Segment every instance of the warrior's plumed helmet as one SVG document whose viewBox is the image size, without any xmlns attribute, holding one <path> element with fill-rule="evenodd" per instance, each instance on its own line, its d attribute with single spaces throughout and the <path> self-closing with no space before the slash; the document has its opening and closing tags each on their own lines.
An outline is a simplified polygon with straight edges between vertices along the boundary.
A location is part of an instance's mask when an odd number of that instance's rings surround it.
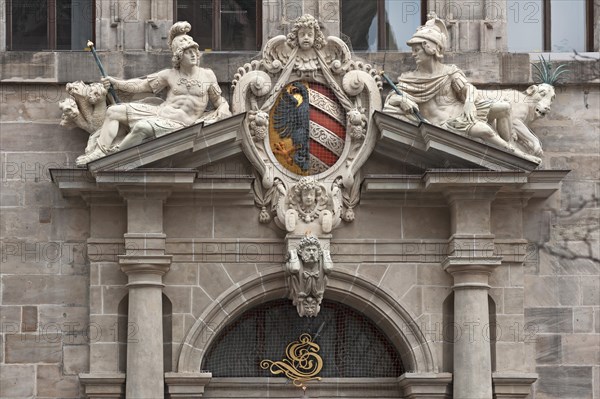
<svg viewBox="0 0 600 399">
<path fill-rule="evenodd" d="M 179 51 L 182 52 L 189 48 L 195 47 L 193 48 L 199 49 L 199 45 L 194 41 L 192 37 L 187 34 L 191 29 L 191 25 L 186 21 L 178 21 L 170 28 L 169 33 L 168 40 L 168 44 L 174 54 Z"/>
<path fill-rule="evenodd" d="M 412 37 L 407 43 L 410 46 L 416 44 L 420 44 L 426 41 L 431 42 L 438 46 L 439 52 L 443 53 L 447 44 L 448 32 L 444 22 L 435 15 L 437 14 L 433 13 L 428 14 L 428 20 L 424 25 L 419 27 Z"/>
</svg>

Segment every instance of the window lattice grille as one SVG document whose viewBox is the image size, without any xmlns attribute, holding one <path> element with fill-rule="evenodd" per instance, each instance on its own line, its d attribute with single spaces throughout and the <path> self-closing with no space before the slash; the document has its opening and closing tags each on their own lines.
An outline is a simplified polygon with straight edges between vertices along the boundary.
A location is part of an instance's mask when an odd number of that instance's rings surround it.
<svg viewBox="0 0 600 399">
<path fill-rule="evenodd" d="M 345 305 L 331 301 L 323 301 L 319 315 L 315 318 L 303 318 L 298 316 L 295 308 L 289 300 L 277 300 L 259 306 L 245 313 L 223 330 L 210 346 L 201 369 L 211 371 L 214 377 L 273 377 L 268 371 L 261 369 L 259 364 L 262 359 L 283 360 L 286 345 L 297 339 L 301 333 L 308 332 L 315 338 L 317 331 L 323 326 L 315 341 L 321 348 L 319 354 L 323 359 L 324 365 L 320 377 L 356 378 L 397 377 L 403 373 L 404 369 L 397 351 L 376 325 L 364 315 Z"/>
</svg>

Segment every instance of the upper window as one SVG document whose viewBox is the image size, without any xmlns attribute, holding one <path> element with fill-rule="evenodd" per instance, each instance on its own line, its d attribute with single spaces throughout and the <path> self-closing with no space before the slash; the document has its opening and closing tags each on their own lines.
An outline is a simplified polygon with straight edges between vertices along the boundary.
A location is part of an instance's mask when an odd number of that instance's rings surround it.
<svg viewBox="0 0 600 399">
<path fill-rule="evenodd" d="M 43 50 L 83 50 L 88 40 L 93 39 L 93 15 L 94 11 L 93 0 L 7 0 L 7 45 L 10 50 L 36 51 Z"/>
<path fill-rule="evenodd" d="M 409 47 L 405 43 L 424 21 L 423 13 L 426 8 L 421 0 L 341 0 L 341 33 L 348 37 L 353 50 L 360 51 L 394 50 L 401 51 L 408 51 Z"/>
<path fill-rule="evenodd" d="M 518 52 L 540 52 L 544 51 L 559 52 L 585 51 L 592 47 L 593 36 L 589 33 L 594 27 L 591 19 L 592 11 L 592 0 L 507 0 L 508 50 Z"/>
<path fill-rule="evenodd" d="M 262 25 L 261 20 L 262 0 L 175 0 L 175 20 L 189 21 L 192 27 L 190 34 L 199 45 L 201 50 L 219 50 L 223 51 L 244 50 L 259 50 L 262 43 Z"/>
</svg>

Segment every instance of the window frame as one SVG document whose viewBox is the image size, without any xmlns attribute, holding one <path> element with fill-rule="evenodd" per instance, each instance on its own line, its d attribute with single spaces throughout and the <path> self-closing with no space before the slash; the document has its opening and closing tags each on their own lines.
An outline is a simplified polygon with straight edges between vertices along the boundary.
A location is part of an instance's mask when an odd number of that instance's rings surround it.
<svg viewBox="0 0 600 399">
<path fill-rule="evenodd" d="M 594 36 L 593 32 L 594 28 L 594 19 L 593 15 L 594 11 L 593 6 L 593 0 L 585 0 L 585 16 L 584 20 L 585 22 L 584 33 L 585 41 L 584 45 L 585 51 L 593 51 L 594 41 Z M 545 52 L 552 52 L 552 44 L 551 40 L 552 34 L 551 0 L 544 0 L 543 3 L 544 28 L 543 33 L 543 44 Z"/>
<path fill-rule="evenodd" d="M 542 52 L 553 52 L 552 47 L 552 19 L 551 0 L 542 0 L 541 4 L 543 9 L 541 11 L 542 17 L 541 21 L 542 25 Z M 587 52 L 594 51 L 594 7 L 593 0 L 585 0 L 585 15 L 584 20 L 585 24 L 584 29 L 584 51 Z M 507 51 L 512 52 L 516 51 L 508 47 L 508 35 L 507 37 Z M 529 51 L 531 54 L 537 51 Z"/>
<path fill-rule="evenodd" d="M 36 50 L 18 50 L 13 49 L 12 15 L 12 4 L 14 0 L 6 0 L 5 15 L 6 25 L 6 51 L 77 51 L 77 49 L 57 49 L 56 40 L 57 42 L 57 3 L 56 5 L 57 0 L 47 0 L 47 30 L 46 34 L 47 42 L 47 47 Z M 92 34 L 90 40 L 95 42 L 96 26 L 96 0 L 91 0 L 91 13 L 92 11 L 91 19 L 92 23 L 91 30 Z M 84 51 L 84 49 L 80 49 L 79 50 Z"/>
<path fill-rule="evenodd" d="M 377 51 L 389 51 L 388 44 L 386 26 L 386 15 L 385 0 L 375 0 L 377 4 L 376 6 L 377 20 Z M 420 24 L 423 25 L 427 20 L 427 0 L 420 0 Z M 344 33 L 341 30 L 343 23 L 341 19 L 342 13 L 342 4 L 344 0 L 340 0 L 339 6 L 340 12 L 340 33 Z M 370 2 L 374 0 L 366 0 Z"/>
<path fill-rule="evenodd" d="M 212 34 L 212 44 L 211 51 L 221 51 L 221 17 L 221 0 L 212 0 L 212 8 L 213 14 L 212 27 L 213 25 Z M 255 0 L 256 4 L 256 40 L 255 47 L 258 52 L 262 46 L 263 9 L 262 11 L 263 1 L 261 0 Z M 177 0 L 173 0 L 173 21 L 174 23 L 178 21 L 177 10 Z M 251 51 L 249 50 L 225 50 L 228 51 Z M 193 21 L 189 21 L 193 25 Z"/>
<path fill-rule="evenodd" d="M 377 0 L 377 20 L 378 26 L 377 30 L 378 40 L 377 51 L 389 51 L 388 47 L 386 25 L 386 17 L 385 0 Z M 425 24 L 427 20 L 427 0 L 421 0 L 420 9 L 421 10 L 420 21 L 421 25 Z"/>
</svg>

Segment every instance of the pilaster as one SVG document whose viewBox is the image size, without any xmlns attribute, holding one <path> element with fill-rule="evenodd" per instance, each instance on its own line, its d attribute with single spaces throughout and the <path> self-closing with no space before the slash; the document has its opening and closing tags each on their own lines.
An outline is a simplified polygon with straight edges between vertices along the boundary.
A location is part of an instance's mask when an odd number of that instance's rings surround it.
<svg viewBox="0 0 600 399">
<path fill-rule="evenodd" d="M 500 265 L 502 257 L 494 256 L 494 237 L 491 233 L 491 204 L 498 189 L 494 187 L 478 187 L 460 188 L 448 188 L 445 192 L 451 211 L 451 236 L 449 240 L 449 253 L 443 264 L 443 268 L 453 276 L 454 304 L 454 324 L 462 333 L 454 341 L 454 359 L 453 397 L 464 399 L 492 399 L 492 371 L 490 343 L 482 337 L 484 330 L 489 324 L 488 295 L 490 275 L 496 266 Z"/>
<path fill-rule="evenodd" d="M 127 341 L 127 365 L 126 398 L 164 398 L 164 383 L 162 305 L 163 276 L 169 271 L 172 257 L 165 254 L 166 236 L 163 232 L 163 202 L 169 194 L 168 190 L 155 189 L 151 191 L 148 187 L 119 190 L 127 203 L 127 232 L 124 236 L 126 253 L 118 257 L 121 269 L 128 277 L 129 306 L 128 311 L 128 324 L 134 326 L 136 334 Z"/>
</svg>

